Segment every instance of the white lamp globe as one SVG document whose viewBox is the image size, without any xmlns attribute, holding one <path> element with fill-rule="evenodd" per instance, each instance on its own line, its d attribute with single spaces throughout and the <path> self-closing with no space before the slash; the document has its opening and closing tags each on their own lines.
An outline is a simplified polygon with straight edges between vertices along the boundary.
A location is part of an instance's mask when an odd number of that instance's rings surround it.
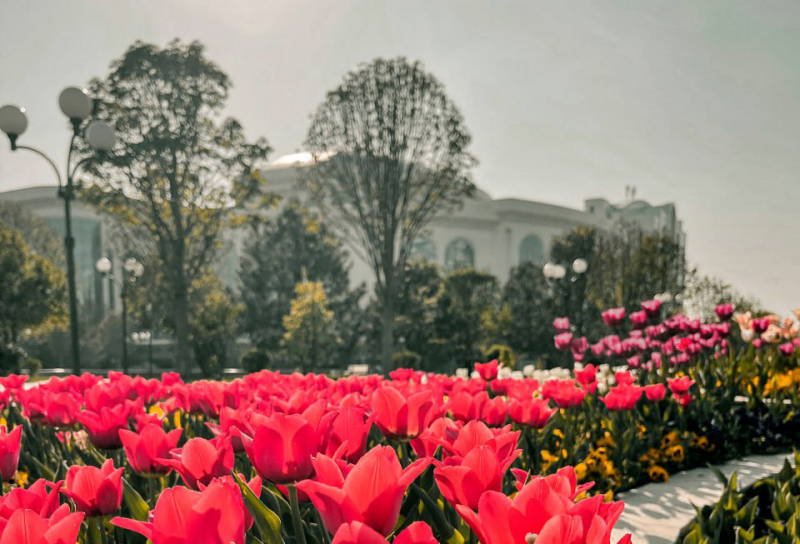
<svg viewBox="0 0 800 544">
<path fill-rule="evenodd" d="M 86 131 L 86 139 L 92 148 L 99 151 L 110 151 L 114 146 L 116 142 L 116 137 L 114 129 L 106 123 L 101 121 L 93 121 L 88 127 Z"/>
<path fill-rule="evenodd" d="M 24 133 L 27 129 L 28 123 L 24 108 L 12 105 L 0 106 L 0 130 L 11 136 L 18 136 Z"/>
<path fill-rule="evenodd" d="M 544 276 L 551 279 L 555 277 L 555 265 L 551 263 L 546 263 L 543 267 L 542 271 L 543 271 Z"/>
<path fill-rule="evenodd" d="M 560 265 L 555 265 L 554 268 L 554 278 L 556 279 L 560 279 L 564 278 L 566 274 L 566 270 L 564 266 Z"/>
<path fill-rule="evenodd" d="M 82 120 L 88 118 L 92 111 L 92 101 L 86 89 L 75 87 L 68 87 L 62 91 L 59 97 L 59 106 L 61 110 L 69 119 L 76 120 Z"/>
<path fill-rule="evenodd" d="M 582 274 L 586 272 L 588 268 L 588 263 L 585 259 L 579 258 L 572 263 L 572 267 L 573 271 L 577 274 Z"/>
<path fill-rule="evenodd" d="M 107 274 L 111 272 L 112 266 L 110 259 L 103 257 L 97 261 L 95 267 L 98 273 L 103 274 Z"/>
</svg>

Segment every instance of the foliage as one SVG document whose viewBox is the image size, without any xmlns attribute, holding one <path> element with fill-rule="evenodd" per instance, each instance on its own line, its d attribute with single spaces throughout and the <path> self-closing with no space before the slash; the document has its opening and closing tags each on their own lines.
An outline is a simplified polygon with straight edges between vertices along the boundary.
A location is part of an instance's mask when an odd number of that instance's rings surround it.
<svg viewBox="0 0 800 544">
<path fill-rule="evenodd" d="M 17 342 L 25 329 L 31 329 L 34 336 L 66 326 L 65 274 L 43 256 L 32 251 L 19 232 L 0 224 L 0 332 L 3 342 L 8 344 Z"/>
<path fill-rule="evenodd" d="M 599 309 L 618 307 L 630 307 L 644 300 L 652 299 L 656 294 L 669 292 L 674 296 L 683 292 L 686 266 L 683 247 L 676 241 L 663 234 L 650 234 L 633 224 L 619 223 L 613 231 L 595 234 L 594 250 L 588 260 L 590 268 L 586 275 L 587 299 Z"/>
<path fill-rule="evenodd" d="M 436 320 L 437 335 L 449 342 L 454 363 L 459 366 L 465 366 L 481 359 L 487 341 L 483 333 L 488 314 L 495 310 L 499 297 L 499 289 L 496 278 L 490 274 L 470 269 L 460 269 L 452 272 L 444 278 L 438 300 L 438 312 Z"/>
<path fill-rule="evenodd" d="M 235 334 L 238 317 L 243 310 L 242 305 L 234 302 L 232 294 L 222 283 L 219 277 L 212 274 L 206 274 L 194 282 L 191 293 L 190 342 L 197 362 L 204 376 L 217 379 L 226 365 L 228 347 Z"/>
<path fill-rule="evenodd" d="M 44 257 L 57 267 L 65 268 L 65 252 L 63 240 L 58 235 L 57 231 L 32 212 L 15 202 L 9 201 L 0 201 L 0 225 L 4 224 L 9 229 L 18 231 L 33 252 Z"/>
<path fill-rule="evenodd" d="M 364 330 L 363 314 L 358 305 L 366 289 L 361 286 L 351 290 L 349 286 L 349 255 L 342 243 L 325 223 L 295 202 L 291 201 L 284 205 L 279 215 L 273 220 L 253 225 L 253 231 L 244 253 L 239 277 L 244 311 L 242 315 L 242 328 L 262 351 L 278 355 L 284 334 L 283 317 L 289 313 L 295 286 L 305 280 L 323 283 L 330 310 L 334 312 L 333 333 L 341 340 L 335 350 L 326 357 L 331 364 L 349 364 L 352 360 L 355 348 Z"/>
<path fill-rule="evenodd" d="M 253 347 L 243 354 L 241 358 L 240 364 L 245 373 L 254 373 L 271 367 L 271 358 L 270 354 L 255 347 Z"/>
<path fill-rule="evenodd" d="M 712 319 L 714 315 L 714 308 L 718 305 L 724 303 L 731 303 L 737 311 L 742 312 L 750 311 L 756 313 L 761 310 L 761 304 L 756 300 L 740 293 L 734 287 L 717 277 L 702 275 L 695 269 L 688 274 L 686 282 L 686 290 L 684 294 L 684 306 L 687 310 L 687 314 L 705 321 Z"/>
<path fill-rule="evenodd" d="M 247 141 L 241 124 L 233 118 L 220 119 L 231 83 L 226 74 L 205 57 L 204 49 L 197 41 L 185 44 L 176 40 L 163 48 L 139 42 L 130 47 L 123 56 L 112 64 L 110 73 L 105 79 L 92 81 L 92 94 L 99 103 L 96 117 L 115 126 L 118 142 L 115 153 L 106 158 L 90 161 L 86 166 L 92 180 L 83 190 L 83 197 L 99 209 L 111 213 L 122 223 L 139 229 L 147 234 L 158 257 L 156 262 L 172 300 L 168 306 L 174 324 L 178 360 L 185 371 L 189 360 L 189 294 L 192 284 L 214 260 L 220 245 L 220 234 L 224 228 L 236 226 L 240 221 L 234 210 L 260 195 L 262 182 L 259 166 L 264 162 L 270 149 L 265 140 Z"/>
<path fill-rule="evenodd" d="M 340 86 L 329 92 L 313 116 L 306 140 L 307 147 L 314 157 L 314 164 L 304 170 L 302 183 L 324 215 L 362 248 L 375 276 L 377 291 L 382 304 L 382 361 L 385 367 L 390 364 L 393 352 L 396 291 L 415 238 L 435 214 L 450 210 L 475 189 L 468 174 L 475 161 L 466 149 L 471 139 L 460 113 L 446 94 L 443 85 L 418 62 L 412 63 L 403 58 L 387 60 L 378 58 L 347 74 Z"/>
<path fill-rule="evenodd" d="M 434 363 L 442 341 L 437 336 L 435 324 L 438 312 L 438 298 L 441 287 L 442 279 L 436 266 L 427 262 L 415 260 L 406 264 L 396 295 L 395 310 L 395 335 L 399 345 L 393 361 L 394 368 L 408 357 L 412 360 L 419 358 L 424 368 L 435 371 Z M 373 353 L 380 353 L 380 343 L 383 324 L 381 320 L 381 303 L 374 300 L 368 309 L 370 328 L 368 332 Z M 399 353 L 405 353 L 397 359 Z"/>
<path fill-rule="evenodd" d="M 518 353 L 530 358 L 553 353 L 552 321 L 555 316 L 548 286 L 541 267 L 537 264 L 526 262 L 512 269 L 508 281 L 503 289 L 502 300 L 510 315 L 508 326 L 508 344 Z"/>
<path fill-rule="evenodd" d="M 295 297 L 291 302 L 290 314 L 284 316 L 283 321 L 285 331 L 282 342 L 290 359 L 302 369 L 308 369 L 324 367 L 324 361 L 333 348 L 336 342 L 332 324 L 334 314 L 328 307 L 327 296 L 322 282 L 305 281 L 298 284 L 295 289 Z"/>
<path fill-rule="evenodd" d="M 718 503 L 698 508 L 697 516 L 682 530 L 677 542 L 683 544 L 751 543 L 768 544 L 790 544 L 800 542 L 800 456 L 795 452 L 795 468 L 786 460 L 781 471 L 773 476 L 759 480 L 743 489 L 738 489 L 736 472 L 728 480 L 722 473 L 716 472 L 725 487 Z"/>
</svg>

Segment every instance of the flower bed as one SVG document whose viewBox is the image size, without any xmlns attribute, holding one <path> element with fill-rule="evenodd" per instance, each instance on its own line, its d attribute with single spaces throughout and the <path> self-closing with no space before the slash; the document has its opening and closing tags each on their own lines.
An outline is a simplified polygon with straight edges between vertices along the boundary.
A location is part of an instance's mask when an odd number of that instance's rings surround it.
<svg viewBox="0 0 800 544">
<path fill-rule="evenodd" d="M 800 379 L 794 347 L 732 337 L 729 321 L 705 325 L 679 316 L 662 321 L 647 302 L 626 335 L 612 334 L 591 345 L 585 338 L 557 338 L 557 342 L 585 364 L 565 379 L 524 377 L 499 368 L 497 361 L 477 365 L 472 379 L 397 369 L 388 380 L 376 375 L 331 380 L 325 376 L 261 372 L 230 382 L 200 381 L 186 384 L 174 373 L 153 381 L 112 372 L 108 379 L 90 375 L 56 378 L 25 388 L 23 376 L 1 378 L 4 428 L 0 433 L 0 471 L 8 489 L 0 505 L 0 542 L 76 542 L 124 542 L 137 532 L 157 544 L 190 542 L 338 543 L 395 541 L 399 543 L 480 541 L 485 544 L 606 543 L 623 506 L 612 500 L 614 491 L 665 478 L 673 471 L 768 447 L 783 448 L 799 438 L 795 407 Z M 595 368 L 591 358 L 626 362 L 626 368 L 613 372 Z M 616 309 L 607 322 L 618 331 L 625 331 L 624 311 Z M 742 331 L 761 329 L 762 322 L 742 320 Z"/>
</svg>

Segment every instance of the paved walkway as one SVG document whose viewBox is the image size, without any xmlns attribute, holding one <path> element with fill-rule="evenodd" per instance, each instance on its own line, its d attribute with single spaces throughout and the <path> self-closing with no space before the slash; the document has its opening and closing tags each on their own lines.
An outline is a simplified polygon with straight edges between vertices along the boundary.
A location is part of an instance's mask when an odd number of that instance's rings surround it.
<svg viewBox="0 0 800 544">
<path fill-rule="evenodd" d="M 707 468 L 698 468 L 672 475 L 668 483 L 652 483 L 620 494 L 618 498 L 625 501 L 625 509 L 612 534 L 612 544 L 628 532 L 633 535 L 632 544 L 674 544 L 680 531 L 696 514 L 693 505 L 701 506 L 717 502 L 724 488 L 712 471 Z M 739 486 L 744 487 L 759 479 L 779 471 L 783 465 L 784 459 L 789 459 L 793 465 L 793 454 L 784 454 L 751 456 L 740 460 L 734 460 L 718 467 L 728 478 L 735 470 L 738 475 Z"/>
</svg>

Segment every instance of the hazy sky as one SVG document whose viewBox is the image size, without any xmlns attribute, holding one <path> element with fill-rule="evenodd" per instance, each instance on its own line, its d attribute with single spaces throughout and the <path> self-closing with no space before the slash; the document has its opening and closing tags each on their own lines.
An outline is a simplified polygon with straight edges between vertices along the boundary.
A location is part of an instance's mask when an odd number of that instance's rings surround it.
<svg viewBox="0 0 800 544">
<path fill-rule="evenodd" d="M 585 197 L 602 196 L 614 201 L 623 199 L 625 185 L 636 185 L 639 197 L 656 204 L 674 200 L 688 235 L 688 258 L 705 273 L 717 275 L 781 312 L 800 305 L 798 222 L 800 149 L 800 3 L 743 0 L 657 1 L 347 0 L 228 0 L 0 0 L 0 102 L 26 106 L 31 124 L 23 140 L 63 159 L 68 135 L 56 101 L 61 89 L 107 73 L 109 63 L 137 39 L 163 44 L 173 38 L 200 40 L 234 83 L 227 113 L 241 119 L 251 137 L 265 135 L 275 149 L 274 158 L 301 148 L 310 113 L 347 70 L 374 57 L 402 55 L 423 61 L 440 79 L 463 112 L 474 139 L 472 150 L 480 161 L 474 180 L 494 197 L 522 197 L 581 208 Z M 0 145 L 0 190 L 55 183 L 52 173 L 36 157 L 12 156 L 5 145 Z"/>
</svg>

